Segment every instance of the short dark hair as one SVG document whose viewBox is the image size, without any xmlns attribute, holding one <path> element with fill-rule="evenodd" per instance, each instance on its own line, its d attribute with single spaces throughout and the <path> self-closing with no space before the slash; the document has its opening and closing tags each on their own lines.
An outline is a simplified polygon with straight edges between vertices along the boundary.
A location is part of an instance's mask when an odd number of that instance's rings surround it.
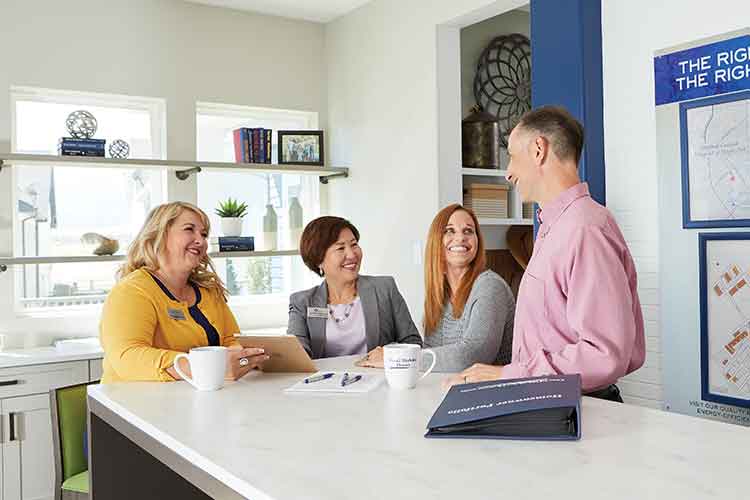
<svg viewBox="0 0 750 500">
<path fill-rule="evenodd" d="M 574 160 L 578 164 L 584 144 L 584 129 L 580 122 L 573 117 L 565 108 L 558 106 L 543 106 L 525 113 L 520 119 L 518 125 L 521 129 L 544 136 L 550 143 L 552 149 L 561 160 Z"/>
<path fill-rule="evenodd" d="M 347 229 L 351 230 L 358 242 L 360 238 L 359 232 L 353 224 L 344 218 L 333 216 L 325 216 L 314 219 L 306 226 L 301 236 L 299 244 L 300 253 L 303 260 L 307 267 L 319 276 L 324 276 L 320 269 L 320 264 L 323 262 L 327 249 L 337 241 L 342 230 Z"/>
</svg>

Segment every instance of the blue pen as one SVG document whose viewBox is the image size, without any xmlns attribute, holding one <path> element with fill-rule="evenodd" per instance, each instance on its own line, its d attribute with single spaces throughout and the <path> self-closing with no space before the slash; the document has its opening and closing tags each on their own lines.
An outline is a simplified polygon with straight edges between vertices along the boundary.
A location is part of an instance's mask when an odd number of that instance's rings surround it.
<svg viewBox="0 0 750 500">
<path fill-rule="evenodd" d="M 357 375 L 357 376 L 350 378 L 348 378 L 344 381 L 342 381 L 342 386 L 346 386 L 354 383 L 362 379 L 362 375 Z"/>
<path fill-rule="evenodd" d="M 334 373 L 327 373 L 323 374 L 317 375 L 310 377 L 304 379 L 304 383 L 311 383 L 319 381 L 325 380 L 334 376 L 336 374 Z"/>
</svg>

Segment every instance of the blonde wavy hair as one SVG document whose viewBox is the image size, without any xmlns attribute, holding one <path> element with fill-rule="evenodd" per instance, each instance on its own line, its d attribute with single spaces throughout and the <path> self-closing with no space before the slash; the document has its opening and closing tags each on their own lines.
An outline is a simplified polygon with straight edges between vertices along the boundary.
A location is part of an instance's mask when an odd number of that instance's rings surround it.
<svg viewBox="0 0 750 500">
<path fill-rule="evenodd" d="M 198 215 L 207 232 L 211 231 L 209 217 L 199 208 L 189 203 L 177 201 L 160 205 L 151 210 L 138 234 L 129 247 L 125 263 L 120 267 L 117 273 L 117 279 L 121 280 L 134 271 L 142 268 L 155 273 L 159 268 L 158 256 L 164 252 L 166 245 L 168 231 L 177 219 L 185 210 L 189 210 Z M 193 269 L 189 277 L 189 282 L 203 288 L 218 291 L 226 299 L 228 294 L 227 290 L 216 271 L 210 258 L 206 253 L 201 260 L 198 266 Z"/>
<path fill-rule="evenodd" d="M 447 301 L 451 301 L 454 318 L 460 318 L 462 314 L 473 285 L 478 276 L 486 269 L 486 260 L 484 240 L 482 235 L 477 217 L 472 210 L 457 204 L 452 204 L 442 209 L 433 220 L 428 233 L 425 254 L 425 269 L 424 331 L 427 336 L 433 334 L 437 328 L 442 317 L 444 307 Z M 477 250 L 475 259 L 470 263 L 468 271 L 463 277 L 457 290 L 451 290 L 446 277 L 447 266 L 443 242 L 444 233 L 450 218 L 456 211 L 464 211 L 472 218 L 477 238 Z"/>
</svg>

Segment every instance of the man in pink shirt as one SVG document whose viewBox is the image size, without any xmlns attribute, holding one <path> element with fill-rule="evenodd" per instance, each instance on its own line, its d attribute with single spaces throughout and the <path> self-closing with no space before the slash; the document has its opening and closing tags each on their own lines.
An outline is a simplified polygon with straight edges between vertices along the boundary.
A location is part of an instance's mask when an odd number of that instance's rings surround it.
<svg viewBox="0 0 750 500">
<path fill-rule="evenodd" d="M 583 393 L 621 402 L 615 381 L 641 367 L 645 358 L 645 343 L 643 321 L 637 290 L 637 280 L 635 266 L 622 234 L 610 212 L 591 198 L 587 184 L 580 181 L 577 168 L 583 145 L 583 126 L 563 108 L 547 106 L 527 112 L 509 136 L 509 155 L 508 180 L 513 183 L 524 201 L 535 201 L 542 207 L 538 214 L 540 224 L 532 255 L 519 289 L 515 318 L 512 359 L 510 364 L 502 366 L 477 364 L 447 380 L 451 384 L 558 374 L 581 374 Z"/>
</svg>

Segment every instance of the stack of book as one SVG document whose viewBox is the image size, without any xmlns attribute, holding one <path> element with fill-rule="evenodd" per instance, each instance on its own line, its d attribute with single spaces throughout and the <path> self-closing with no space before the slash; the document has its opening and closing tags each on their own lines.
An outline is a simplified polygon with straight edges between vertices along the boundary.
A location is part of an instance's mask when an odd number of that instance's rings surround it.
<svg viewBox="0 0 750 500">
<path fill-rule="evenodd" d="M 504 184 L 471 184 L 464 194 L 464 205 L 474 211 L 475 215 L 479 218 L 508 218 L 508 194 L 509 186 Z"/>
<path fill-rule="evenodd" d="M 58 154 L 68 156 L 86 156 L 105 157 L 105 139 L 80 139 L 68 137 L 59 138 L 58 145 Z"/>
<path fill-rule="evenodd" d="M 256 128 L 246 128 L 242 127 L 233 131 L 235 159 L 236 163 L 271 163 L 272 133 L 272 129 Z"/>
<path fill-rule="evenodd" d="M 242 236 L 234 237 L 220 236 L 222 237 L 211 238 L 210 244 L 220 252 L 241 252 L 254 251 L 254 237 L 250 236 Z"/>
</svg>

